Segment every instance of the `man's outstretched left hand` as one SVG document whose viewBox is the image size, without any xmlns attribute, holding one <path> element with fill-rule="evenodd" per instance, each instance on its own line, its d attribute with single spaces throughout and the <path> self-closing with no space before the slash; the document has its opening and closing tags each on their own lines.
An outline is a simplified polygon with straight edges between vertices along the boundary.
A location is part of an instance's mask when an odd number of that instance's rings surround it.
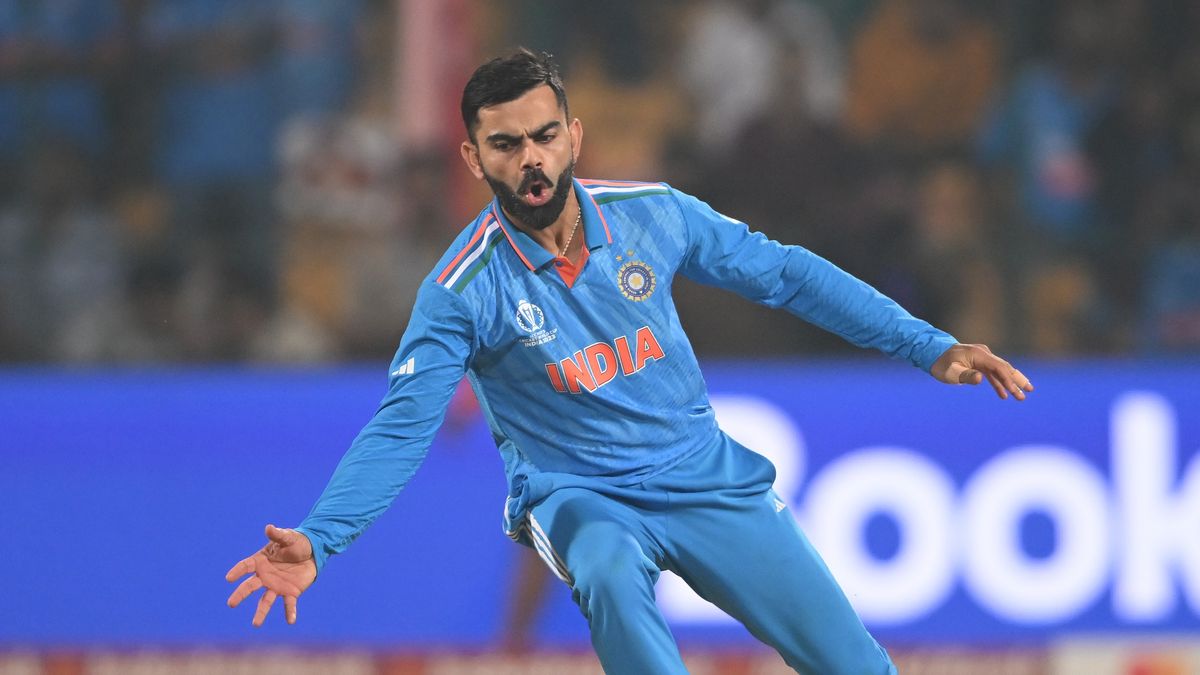
<svg viewBox="0 0 1200 675">
<path fill-rule="evenodd" d="M 964 384 L 977 385 L 986 377 L 1000 398 L 1007 399 L 1010 394 L 1018 400 L 1025 400 L 1027 392 L 1032 392 L 1034 387 L 1027 377 L 1005 360 L 993 354 L 986 345 L 966 344 L 956 344 L 935 361 L 930 371 L 931 375 L 940 381 L 949 384 Z"/>
<path fill-rule="evenodd" d="M 298 598 L 315 580 L 317 572 L 309 539 L 302 533 L 268 524 L 264 531 L 269 542 L 253 555 L 235 564 L 226 574 L 226 581 L 234 582 L 245 575 L 252 575 L 241 582 L 227 600 L 228 607 L 237 607 L 242 601 L 261 588 L 266 588 L 260 599 L 251 624 L 260 628 L 279 595 L 284 598 L 286 622 L 290 625 L 296 623 Z"/>
</svg>

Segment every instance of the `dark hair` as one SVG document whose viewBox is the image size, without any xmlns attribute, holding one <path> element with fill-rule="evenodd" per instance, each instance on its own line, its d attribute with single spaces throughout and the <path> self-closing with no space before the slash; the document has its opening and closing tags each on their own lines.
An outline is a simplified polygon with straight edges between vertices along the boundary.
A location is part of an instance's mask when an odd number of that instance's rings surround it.
<svg viewBox="0 0 1200 675">
<path fill-rule="evenodd" d="M 509 54 L 492 59 L 476 69 L 464 88 L 461 103 L 461 113 L 469 138 L 473 142 L 478 120 L 478 111 L 482 108 L 515 100 L 527 92 L 541 85 L 548 85 L 555 94 L 559 106 L 566 114 L 568 110 L 566 95 L 561 77 L 552 56 L 545 52 L 535 53 L 523 47 Z"/>
</svg>

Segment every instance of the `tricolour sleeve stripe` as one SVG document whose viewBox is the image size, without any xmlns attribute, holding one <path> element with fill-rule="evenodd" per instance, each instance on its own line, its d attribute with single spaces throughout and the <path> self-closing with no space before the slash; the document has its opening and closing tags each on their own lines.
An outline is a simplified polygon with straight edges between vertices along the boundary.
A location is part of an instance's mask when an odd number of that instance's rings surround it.
<svg viewBox="0 0 1200 675">
<path fill-rule="evenodd" d="M 637 181 L 622 181 L 608 180 L 586 179 L 579 179 L 580 183 L 589 189 L 593 186 L 635 187 L 642 187 L 661 186 L 660 183 Z"/>
<path fill-rule="evenodd" d="M 653 193 L 668 193 L 667 188 L 656 184 L 646 184 L 648 185 L 625 186 L 606 186 L 588 187 L 586 188 L 589 193 L 596 196 L 608 194 L 624 194 L 644 192 Z"/>
<path fill-rule="evenodd" d="M 612 234 L 606 219 L 595 198 L 589 190 L 585 189 L 588 197 L 591 201 L 594 209 L 599 216 L 604 229 L 608 245 L 613 242 Z"/>
<path fill-rule="evenodd" d="M 437 281 L 447 287 L 452 287 L 465 270 L 469 268 L 473 262 L 479 258 L 486 249 L 489 240 L 500 227 L 496 219 L 489 218 L 486 224 L 467 247 L 460 253 L 459 258 L 466 254 L 459 265 L 457 258 L 446 271 L 454 269 L 453 273 L 443 282 L 446 272 Z M 477 238 L 479 243 L 475 244 Z"/>
<path fill-rule="evenodd" d="M 476 248 L 475 245 L 486 233 L 491 226 L 493 217 L 489 215 L 481 225 L 467 245 L 459 253 L 437 278 L 437 282 L 441 284 L 462 259 L 470 251 Z"/>
</svg>

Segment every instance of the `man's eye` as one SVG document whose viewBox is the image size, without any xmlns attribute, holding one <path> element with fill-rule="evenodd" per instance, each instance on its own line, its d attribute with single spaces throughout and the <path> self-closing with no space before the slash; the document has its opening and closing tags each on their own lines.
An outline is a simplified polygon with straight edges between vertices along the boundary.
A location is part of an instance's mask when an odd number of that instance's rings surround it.
<svg viewBox="0 0 1200 675">
<path fill-rule="evenodd" d="M 555 136 L 553 135 L 547 135 L 536 138 L 537 142 L 545 144 L 550 142 L 554 140 Z"/>
<path fill-rule="evenodd" d="M 506 151 L 510 149 L 511 145 L 507 143 L 495 143 L 494 146 L 496 150 L 502 151 Z"/>
</svg>

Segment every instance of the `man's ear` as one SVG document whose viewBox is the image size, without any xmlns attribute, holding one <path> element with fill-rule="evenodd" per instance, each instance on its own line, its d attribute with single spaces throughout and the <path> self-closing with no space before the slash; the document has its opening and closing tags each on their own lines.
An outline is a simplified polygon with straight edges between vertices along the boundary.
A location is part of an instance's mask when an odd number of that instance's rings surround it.
<svg viewBox="0 0 1200 675">
<path fill-rule="evenodd" d="M 467 140 L 462 143 L 460 150 L 463 159 L 470 171 L 476 179 L 481 180 L 485 177 L 482 169 L 479 148 L 474 142 Z"/>
<path fill-rule="evenodd" d="M 569 132 L 574 156 L 577 160 L 580 154 L 583 136 L 583 129 L 582 124 L 579 118 L 574 118 L 569 124 L 568 128 Z"/>
</svg>

